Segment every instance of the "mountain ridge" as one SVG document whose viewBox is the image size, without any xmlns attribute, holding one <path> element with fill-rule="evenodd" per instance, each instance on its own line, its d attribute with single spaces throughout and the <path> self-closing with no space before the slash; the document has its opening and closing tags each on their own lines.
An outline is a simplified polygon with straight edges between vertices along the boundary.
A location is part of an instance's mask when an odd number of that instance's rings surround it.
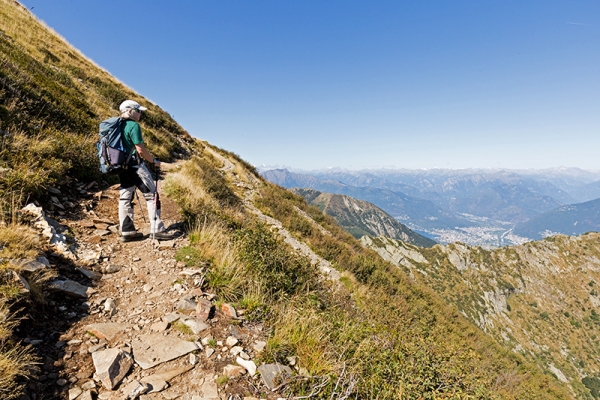
<svg viewBox="0 0 600 400">
<path fill-rule="evenodd" d="M 436 244 L 436 242 L 414 232 L 374 205 L 365 201 L 357 200 L 349 196 L 324 193 L 311 189 L 291 189 L 291 191 L 302 196 L 311 205 L 316 206 L 326 214 L 332 216 L 338 224 L 351 233 L 354 237 L 359 238 L 365 235 L 374 236 L 385 236 L 403 241 L 423 247 L 430 247 Z"/>
</svg>

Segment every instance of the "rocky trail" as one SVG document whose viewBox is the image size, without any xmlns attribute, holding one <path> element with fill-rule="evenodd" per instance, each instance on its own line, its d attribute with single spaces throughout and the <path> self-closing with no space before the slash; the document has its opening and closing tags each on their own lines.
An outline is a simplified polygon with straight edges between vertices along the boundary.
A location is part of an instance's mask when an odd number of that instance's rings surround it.
<svg viewBox="0 0 600 400">
<path fill-rule="evenodd" d="M 262 325 L 246 323 L 243 310 L 237 310 L 211 293 L 203 291 L 205 268 L 193 267 L 175 259 L 177 250 L 189 243 L 175 203 L 162 195 L 162 217 L 169 230 L 183 233 L 173 241 L 152 243 L 151 237 L 141 241 L 123 243 L 119 241 L 117 208 L 118 186 L 100 188 L 96 183 L 85 185 L 66 180 L 59 188 L 50 188 L 42 216 L 41 208 L 30 206 L 35 223 L 52 244 L 52 251 L 36 260 L 21 260 L 32 269 L 51 267 L 59 275 L 47 286 L 49 303 L 32 310 L 32 318 L 23 321 L 17 333 L 23 341 L 34 346 L 41 359 L 39 378 L 28 383 L 28 396 L 30 400 L 53 399 L 85 400 L 96 399 L 180 399 L 185 400 L 279 398 L 272 390 L 277 384 L 276 375 L 291 374 L 291 368 L 277 364 L 256 365 L 254 360 L 266 346 L 266 333 Z M 135 226 L 147 233 L 148 225 L 142 218 L 146 207 L 135 202 Z"/>
</svg>

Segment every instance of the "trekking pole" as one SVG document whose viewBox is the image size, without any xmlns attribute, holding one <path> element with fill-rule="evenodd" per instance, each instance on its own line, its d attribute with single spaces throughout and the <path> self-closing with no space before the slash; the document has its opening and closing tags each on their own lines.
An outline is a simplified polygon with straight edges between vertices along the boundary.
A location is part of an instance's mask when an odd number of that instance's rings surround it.
<svg viewBox="0 0 600 400">
<path fill-rule="evenodd" d="M 160 171 L 158 167 L 156 167 L 156 164 L 153 164 L 155 182 L 155 189 L 153 197 L 154 207 L 154 217 L 153 215 L 154 222 L 152 232 L 152 245 L 154 245 L 155 239 L 156 228 L 157 220 L 158 195 L 158 187 L 159 171 Z M 156 161 L 159 161 L 157 157 Z"/>
</svg>

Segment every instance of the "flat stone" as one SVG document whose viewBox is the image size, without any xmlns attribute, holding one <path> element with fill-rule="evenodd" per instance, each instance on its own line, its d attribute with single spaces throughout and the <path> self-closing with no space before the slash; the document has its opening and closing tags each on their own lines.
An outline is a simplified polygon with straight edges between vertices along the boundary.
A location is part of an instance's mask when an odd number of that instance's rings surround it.
<svg viewBox="0 0 600 400">
<path fill-rule="evenodd" d="M 195 311 L 197 307 L 197 306 L 196 302 L 190 299 L 189 299 L 184 298 L 179 301 L 177 305 L 177 309 L 183 311 Z"/>
<path fill-rule="evenodd" d="M 161 241 L 160 243 L 159 241 L 158 247 L 157 245 L 158 250 L 166 250 L 174 248 L 175 244 L 175 242 L 173 241 Z"/>
<path fill-rule="evenodd" d="M 196 269 L 188 268 L 179 272 L 179 275 L 190 276 L 198 275 L 202 272 L 200 269 Z"/>
<path fill-rule="evenodd" d="M 119 229 L 118 225 L 112 225 L 108 227 L 108 230 L 115 234 L 118 234 L 119 233 Z"/>
<path fill-rule="evenodd" d="M 94 381 L 93 380 L 85 382 L 82 386 L 82 390 L 92 390 L 96 388 L 96 385 Z"/>
<path fill-rule="evenodd" d="M 133 364 L 133 359 L 129 354 L 120 349 L 113 348 L 92 353 L 92 357 L 96 373 L 103 384 L 107 389 L 111 390 L 121 382 Z"/>
<path fill-rule="evenodd" d="M 206 380 L 202 386 L 203 395 L 204 399 L 220 399 L 218 392 L 218 389 L 217 384 L 215 380 Z"/>
<path fill-rule="evenodd" d="M 215 350 L 212 348 L 207 347 L 205 351 L 206 357 L 209 358 L 214 354 Z"/>
<path fill-rule="evenodd" d="M 159 377 L 153 376 L 149 376 L 142 379 L 142 382 L 148 385 L 149 389 L 147 393 L 156 393 L 161 391 L 167 388 L 168 387 L 168 383 L 164 380 Z"/>
<path fill-rule="evenodd" d="M 229 304 L 225 303 L 224 302 L 221 306 L 221 311 L 227 316 L 233 318 L 237 318 L 237 314 L 235 308 Z"/>
<path fill-rule="evenodd" d="M 103 223 L 96 223 L 96 228 L 99 230 L 105 231 L 108 230 L 109 226 L 109 224 Z"/>
<path fill-rule="evenodd" d="M 244 349 L 240 346 L 235 346 L 230 349 L 230 354 L 232 354 L 234 356 L 240 355 L 240 357 L 243 350 Z"/>
<path fill-rule="evenodd" d="M 204 295 L 204 292 L 199 288 L 193 288 L 189 293 L 190 296 L 192 296 L 192 298 L 198 298 Z"/>
<path fill-rule="evenodd" d="M 225 343 L 227 346 L 232 347 L 239 343 L 238 339 L 236 337 L 232 336 L 228 336 Z"/>
<path fill-rule="evenodd" d="M 173 400 L 181 397 L 181 394 L 178 393 L 173 391 L 163 391 L 162 394 L 163 398 L 167 400 Z"/>
<path fill-rule="evenodd" d="M 196 365 L 198 362 L 198 358 L 195 354 L 191 353 L 190 353 L 189 357 L 189 361 L 191 365 Z"/>
<path fill-rule="evenodd" d="M 98 323 L 96 324 L 91 324 L 84 327 L 85 330 L 91 333 L 95 336 L 100 339 L 105 339 L 111 342 L 118 338 L 127 330 L 133 328 L 133 325 L 129 324 L 115 323 Z"/>
<path fill-rule="evenodd" d="M 187 319 L 189 320 L 184 321 L 184 324 L 191 328 L 193 333 L 197 334 L 209 328 L 209 326 L 205 323 L 204 322 L 192 319 Z"/>
<path fill-rule="evenodd" d="M 98 273 L 84 268 L 79 267 L 75 268 L 83 275 L 89 279 L 92 280 L 100 280 L 102 277 L 102 275 Z"/>
<path fill-rule="evenodd" d="M 261 375 L 261 378 L 267 387 L 271 390 L 276 387 L 276 377 L 283 375 L 292 375 L 292 370 L 287 366 L 277 363 L 272 364 L 264 364 L 257 368 Z"/>
<path fill-rule="evenodd" d="M 198 347 L 195 343 L 179 339 L 158 334 L 151 334 L 149 335 L 142 335 L 138 338 L 132 341 L 132 346 L 135 362 L 143 369 L 151 368 L 161 363 L 175 359 L 198 349 Z"/>
<path fill-rule="evenodd" d="M 163 322 L 172 323 L 180 319 L 180 315 L 176 313 L 168 313 L 161 318 Z"/>
<path fill-rule="evenodd" d="M 89 237 L 88 236 L 87 242 L 91 244 L 100 244 L 102 240 L 102 237 L 99 235 L 93 235 Z"/>
<path fill-rule="evenodd" d="M 139 395 L 147 393 L 150 389 L 148 385 L 142 383 L 137 380 L 133 380 L 128 384 L 121 390 L 126 399 L 135 399 Z"/>
<path fill-rule="evenodd" d="M 238 356 L 236 359 L 236 363 L 245 368 L 248 372 L 250 376 L 254 376 L 257 370 L 256 365 L 252 360 L 245 360 Z"/>
<path fill-rule="evenodd" d="M 252 349 L 256 351 L 258 353 L 262 352 L 266 346 L 267 343 L 263 341 L 257 341 L 252 345 Z"/>
<path fill-rule="evenodd" d="M 156 332 L 163 332 L 167 330 L 169 326 L 169 323 L 164 321 L 163 321 L 152 324 L 150 327 L 150 330 Z"/>
<path fill-rule="evenodd" d="M 37 260 L 29 260 L 22 259 L 18 260 L 15 260 L 11 262 L 16 265 L 22 269 L 23 271 L 32 273 L 37 271 L 48 267 L 46 264 L 41 262 Z"/>
<path fill-rule="evenodd" d="M 92 221 L 88 220 L 84 220 L 79 222 L 79 225 L 84 228 L 95 228 L 95 224 Z"/>
<path fill-rule="evenodd" d="M 246 371 L 244 367 L 233 365 L 226 365 L 223 369 L 223 375 L 224 375 L 230 378 L 237 378 L 245 373 Z"/>
<path fill-rule="evenodd" d="M 122 268 L 122 266 L 118 265 L 110 264 L 105 267 L 103 267 L 103 272 L 107 274 L 115 273 L 121 270 Z"/>
<path fill-rule="evenodd" d="M 106 343 L 100 343 L 96 345 L 94 345 L 88 348 L 88 352 L 91 353 L 97 352 L 99 350 L 105 347 L 106 347 Z"/>
<path fill-rule="evenodd" d="M 92 395 L 92 393 L 89 389 L 82 394 L 81 395 L 78 399 L 79 400 L 93 400 Z M 98 400 L 103 400 L 99 397 L 101 396 L 98 396 Z"/>
<path fill-rule="evenodd" d="M 76 386 L 68 390 L 68 400 L 75 400 L 83 391 L 82 389 Z"/>
<path fill-rule="evenodd" d="M 77 282 L 70 280 L 56 280 L 51 282 L 47 285 L 47 289 L 54 292 L 61 292 L 69 296 L 79 298 L 86 298 L 95 292 L 92 288 L 82 285 Z"/>
<path fill-rule="evenodd" d="M 151 377 L 154 379 L 159 379 L 163 380 L 167 382 L 171 381 L 174 378 L 180 375 L 193 369 L 193 366 L 183 366 L 185 367 L 181 367 L 166 371 L 165 371 L 148 376 L 148 378 Z"/>
<path fill-rule="evenodd" d="M 236 326 L 232 325 L 229 328 L 230 334 L 239 340 L 241 340 L 246 339 L 248 335 L 242 333 L 240 329 Z"/>
<path fill-rule="evenodd" d="M 114 223 L 115 222 L 109 219 L 107 219 L 95 217 L 94 216 L 93 221 L 94 223 L 103 224 L 113 225 Z"/>
<path fill-rule="evenodd" d="M 106 229 L 98 229 L 94 231 L 94 235 L 101 236 L 106 236 L 112 233 L 110 231 Z"/>
</svg>

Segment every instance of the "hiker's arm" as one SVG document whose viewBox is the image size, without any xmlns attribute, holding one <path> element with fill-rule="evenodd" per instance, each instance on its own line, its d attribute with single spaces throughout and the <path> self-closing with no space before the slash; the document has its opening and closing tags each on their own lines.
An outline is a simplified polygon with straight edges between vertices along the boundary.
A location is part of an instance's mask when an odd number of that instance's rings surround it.
<svg viewBox="0 0 600 400">
<path fill-rule="evenodd" d="M 154 161 L 155 159 L 147 149 L 144 144 L 145 143 L 141 143 L 135 145 L 137 153 L 144 159 L 149 162 L 155 164 L 157 168 L 158 167 L 160 168 L 161 163 L 157 159 L 155 163 Z"/>
</svg>

